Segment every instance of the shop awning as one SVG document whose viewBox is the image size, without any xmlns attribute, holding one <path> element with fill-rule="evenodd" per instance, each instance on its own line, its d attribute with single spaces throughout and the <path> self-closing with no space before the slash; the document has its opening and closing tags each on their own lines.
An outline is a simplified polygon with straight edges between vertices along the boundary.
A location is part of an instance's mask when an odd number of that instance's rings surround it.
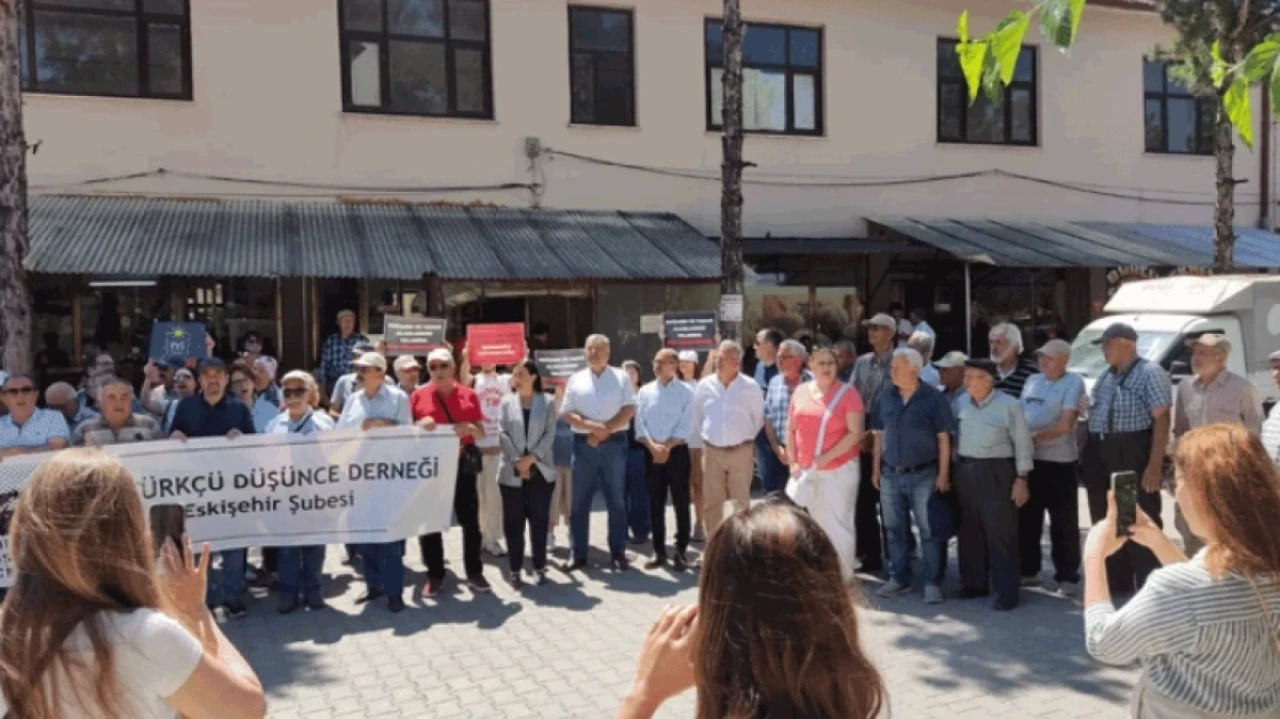
<svg viewBox="0 0 1280 719">
<path fill-rule="evenodd" d="M 871 237 L 882 239 L 910 239 L 948 253 L 959 259 L 976 263 L 1013 267 L 1208 266 L 1213 264 L 1213 232 L 1212 227 L 1129 223 L 918 218 L 894 218 L 872 217 L 868 221 Z M 1236 228 L 1235 264 L 1242 267 L 1263 268 L 1280 266 L 1280 236 L 1263 230 Z"/>
<path fill-rule="evenodd" d="M 417 280 L 432 271 L 447 280 L 519 281 L 716 281 L 721 276 L 718 246 L 673 214 L 476 208 L 365 202 L 274 202 L 249 200 L 169 199 L 92 196 L 36 196 L 31 199 L 31 250 L 25 266 L 34 273 L 137 277 L 178 276 L 239 277 L 319 277 Z"/>
</svg>

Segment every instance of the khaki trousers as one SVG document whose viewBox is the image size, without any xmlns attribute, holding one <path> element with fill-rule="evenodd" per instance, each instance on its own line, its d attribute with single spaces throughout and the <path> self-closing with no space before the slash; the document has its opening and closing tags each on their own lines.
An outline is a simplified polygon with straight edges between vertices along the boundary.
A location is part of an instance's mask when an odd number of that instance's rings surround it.
<svg viewBox="0 0 1280 719">
<path fill-rule="evenodd" d="M 479 502 L 479 522 L 484 547 L 491 551 L 501 547 L 500 542 L 504 535 L 503 514 L 503 505 L 497 477 L 500 454 L 492 454 L 484 453 L 482 457 L 482 472 L 477 477 L 477 491 Z"/>
<path fill-rule="evenodd" d="M 732 448 L 724 449 L 708 446 L 703 449 L 703 466 L 702 491 L 705 529 L 708 539 L 725 519 L 725 500 L 732 502 L 734 511 L 742 511 L 748 508 L 750 501 L 750 491 L 754 470 L 755 458 L 753 441 Z"/>
</svg>

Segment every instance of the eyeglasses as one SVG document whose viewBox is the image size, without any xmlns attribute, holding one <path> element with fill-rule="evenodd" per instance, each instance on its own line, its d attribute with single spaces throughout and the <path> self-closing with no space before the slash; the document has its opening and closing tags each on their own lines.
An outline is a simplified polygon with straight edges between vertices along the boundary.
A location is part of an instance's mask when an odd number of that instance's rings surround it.
<svg viewBox="0 0 1280 719">
<path fill-rule="evenodd" d="M 8 388 L 4 390 L 4 394 L 10 396 L 29 395 L 36 392 L 35 388 L 30 386 L 24 386 L 26 387 Z"/>
<path fill-rule="evenodd" d="M 383 371 L 373 367 L 360 367 L 356 369 L 356 375 L 362 376 L 371 373 L 380 373 Z"/>
<path fill-rule="evenodd" d="M 285 388 L 282 392 L 284 397 L 288 398 L 305 396 L 308 391 L 304 388 Z"/>
<path fill-rule="evenodd" d="M 429 364 L 428 367 L 429 371 L 433 372 L 442 371 L 450 367 L 450 364 Z"/>
</svg>

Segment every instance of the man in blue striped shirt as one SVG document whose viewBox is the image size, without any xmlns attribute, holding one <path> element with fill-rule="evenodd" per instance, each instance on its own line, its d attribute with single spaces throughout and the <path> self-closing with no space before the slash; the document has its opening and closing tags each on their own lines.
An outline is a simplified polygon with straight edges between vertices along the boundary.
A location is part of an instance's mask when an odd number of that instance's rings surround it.
<svg viewBox="0 0 1280 719">
<path fill-rule="evenodd" d="M 792 395 L 798 386 L 812 378 L 804 367 L 807 360 L 807 351 L 801 343 L 795 340 L 784 340 L 778 349 L 776 362 L 779 372 L 769 381 L 764 400 L 764 433 L 771 451 L 762 454 L 758 470 L 761 474 L 764 492 L 775 492 L 783 489 L 789 475 L 790 461 L 785 444 L 787 436 L 787 419 Z"/>
<path fill-rule="evenodd" d="M 340 377 L 352 371 L 353 350 L 357 343 L 368 343 L 369 339 L 364 335 L 356 331 L 356 314 L 350 310 L 343 310 L 337 314 L 338 332 L 327 337 L 321 349 L 321 360 L 317 378 L 318 383 L 325 388 L 326 397 L 332 394 L 335 384 Z"/>
</svg>

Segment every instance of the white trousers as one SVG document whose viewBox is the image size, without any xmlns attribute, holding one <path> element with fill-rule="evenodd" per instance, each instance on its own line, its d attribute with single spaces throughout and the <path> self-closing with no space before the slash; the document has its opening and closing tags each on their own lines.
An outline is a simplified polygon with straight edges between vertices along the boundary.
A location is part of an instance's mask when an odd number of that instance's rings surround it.
<svg viewBox="0 0 1280 719">
<path fill-rule="evenodd" d="M 852 579 L 858 567 L 856 555 L 855 508 L 860 479 L 859 462 L 855 459 L 836 469 L 815 471 L 813 477 L 813 497 L 806 509 L 827 535 L 837 551 L 840 561 L 842 575 L 846 581 Z"/>
<path fill-rule="evenodd" d="M 478 508 L 478 518 L 484 546 L 491 550 L 500 546 L 499 542 L 503 536 L 503 511 L 502 500 L 497 477 L 500 454 L 483 454 L 482 459 L 482 472 L 477 478 Z"/>
</svg>

